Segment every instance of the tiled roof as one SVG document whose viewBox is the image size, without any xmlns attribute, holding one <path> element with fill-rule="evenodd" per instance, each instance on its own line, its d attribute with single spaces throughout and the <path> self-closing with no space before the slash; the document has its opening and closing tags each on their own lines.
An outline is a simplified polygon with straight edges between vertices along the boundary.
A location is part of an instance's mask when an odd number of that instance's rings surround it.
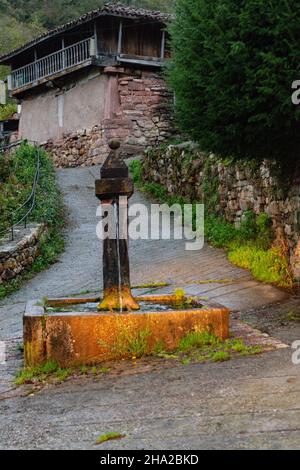
<svg viewBox="0 0 300 470">
<path fill-rule="evenodd" d="M 33 39 L 20 47 L 4 55 L 0 56 L 0 63 L 6 62 L 9 59 L 27 49 L 37 44 L 58 34 L 95 19 L 102 16 L 108 15 L 126 18 L 139 19 L 145 19 L 145 21 L 153 22 L 153 21 L 165 24 L 173 17 L 171 15 L 157 11 L 153 11 L 136 8 L 117 3 L 118 4 L 107 4 L 99 9 L 89 12 L 78 18 L 76 18 L 67 23 L 44 33 L 38 37 Z"/>
</svg>

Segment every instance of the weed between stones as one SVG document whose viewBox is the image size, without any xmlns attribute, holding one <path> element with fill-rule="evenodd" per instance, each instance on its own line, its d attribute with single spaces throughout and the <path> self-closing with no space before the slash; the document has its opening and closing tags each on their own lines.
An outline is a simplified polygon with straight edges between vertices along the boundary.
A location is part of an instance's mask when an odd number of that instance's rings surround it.
<svg viewBox="0 0 300 470">
<path fill-rule="evenodd" d="M 150 352 L 148 342 L 151 332 L 148 328 L 137 333 L 133 333 L 124 329 L 124 334 L 120 335 L 114 347 L 114 353 L 118 353 L 121 360 L 125 358 L 135 360 L 145 357 L 154 357 L 169 360 L 179 361 L 186 366 L 192 362 L 196 363 L 209 361 L 216 362 L 224 362 L 239 356 L 250 356 L 262 353 L 262 348 L 259 346 L 247 346 L 242 339 L 229 339 L 223 342 L 214 335 L 208 332 L 202 332 L 192 331 L 182 338 L 176 351 L 170 352 L 165 352 L 165 345 L 161 342 L 157 342 Z M 111 369 L 105 366 L 82 366 L 74 368 L 62 368 L 54 361 L 49 361 L 39 367 L 25 368 L 18 373 L 15 379 L 15 385 L 20 386 L 26 384 L 61 383 L 71 377 L 86 376 L 96 377 L 109 373 Z"/>
</svg>

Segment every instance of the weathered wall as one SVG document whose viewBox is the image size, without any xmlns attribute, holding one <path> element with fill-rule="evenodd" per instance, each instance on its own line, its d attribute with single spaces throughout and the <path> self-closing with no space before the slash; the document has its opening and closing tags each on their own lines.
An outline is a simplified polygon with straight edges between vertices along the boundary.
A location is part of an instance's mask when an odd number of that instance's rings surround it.
<svg viewBox="0 0 300 470">
<path fill-rule="evenodd" d="M 277 165 L 266 161 L 259 166 L 249 166 L 249 163 L 241 164 L 226 164 L 219 161 L 213 156 L 204 156 L 194 144 L 185 144 L 178 146 L 171 146 L 164 150 L 160 149 L 149 150 L 144 157 L 143 163 L 145 180 L 149 182 L 155 182 L 165 186 L 170 195 L 181 195 L 189 200 L 202 201 L 218 215 L 225 217 L 228 221 L 239 224 L 245 211 L 251 210 L 258 214 L 265 211 L 271 217 L 278 242 L 286 244 L 290 257 L 291 265 L 296 278 L 300 280 L 300 175 L 295 173 L 291 182 L 284 181 L 276 175 Z"/>
<path fill-rule="evenodd" d="M 0 246 L 0 285 L 15 278 L 32 265 L 39 252 L 39 241 L 41 237 L 45 232 L 46 229 L 44 225 L 35 225 L 33 226 L 29 226 L 26 230 L 26 234 L 19 240 L 13 242 L 1 243 Z"/>
<path fill-rule="evenodd" d="M 31 95 L 22 101 L 22 111 L 20 121 L 20 135 L 25 138 L 37 141 L 41 143 L 50 139 L 54 140 L 59 139 L 64 135 L 75 131 L 83 127 L 88 128 L 100 123 L 104 117 L 105 98 L 107 93 L 108 81 L 107 75 L 100 75 L 99 71 L 94 71 L 85 75 L 81 75 L 75 79 L 68 79 L 61 90 L 57 89 L 49 89 L 37 94 Z"/>
<path fill-rule="evenodd" d="M 98 164 L 103 162 L 108 153 L 108 148 L 107 144 L 110 138 L 119 138 L 122 142 L 122 148 L 124 155 L 128 156 L 142 153 L 147 146 L 160 144 L 171 137 L 174 133 L 172 118 L 173 96 L 167 89 L 164 79 L 157 73 L 146 71 L 126 70 L 122 68 L 107 67 L 100 76 L 83 80 L 73 88 L 63 94 L 58 95 L 53 91 L 31 98 L 23 103 L 21 126 L 21 134 L 25 137 L 42 142 L 47 141 L 46 148 L 52 152 L 56 166 L 61 167 Z M 58 123 L 64 123 L 61 128 Z"/>
</svg>

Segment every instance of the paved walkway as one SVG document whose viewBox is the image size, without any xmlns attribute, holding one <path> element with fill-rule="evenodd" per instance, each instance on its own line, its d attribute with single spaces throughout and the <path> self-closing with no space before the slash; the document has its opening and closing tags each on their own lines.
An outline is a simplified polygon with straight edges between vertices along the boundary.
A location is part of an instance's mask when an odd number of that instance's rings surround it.
<svg viewBox="0 0 300 470">
<path fill-rule="evenodd" d="M 128 437 L 121 441 L 105 444 L 103 448 L 230 448 L 257 447 L 300 448 L 300 387 L 299 366 L 292 366 L 290 349 L 276 351 L 257 357 L 238 359 L 225 364 L 191 365 L 187 367 L 143 367 L 93 381 L 81 378 L 43 391 L 31 397 L 23 398 L 14 395 L 5 400 L 11 379 L 21 358 L 15 353 L 22 334 L 22 315 L 27 299 L 80 294 L 84 291 L 99 292 L 102 286 L 101 261 L 101 245 L 95 233 L 97 201 L 94 196 L 94 180 L 99 174 L 99 168 L 58 170 L 58 177 L 69 213 L 69 222 L 66 228 L 66 250 L 58 263 L 29 282 L 18 292 L 0 303 L 0 339 L 7 342 L 10 359 L 8 366 L 0 366 L 0 448 L 91 448 L 98 435 L 109 431 L 124 432 Z M 247 317 L 256 326 L 266 305 L 275 304 L 274 309 L 289 309 L 291 301 L 284 292 L 274 287 L 256 282 L 249 273 L 234 267 L 228 262 L 224 252 L 207 246 L 200 252 L 185 252 L 184 241 L 140 241 L 131 243 L 132 285 L 157 281 L 170 281 L 173 285 L 162 290 L 170 292 L 177 286 L 184 287 L 188 293 L 201 295 L 215 300 L 231 308 L 239 318 Z M 283 338 L 287 343 L 300 338 L 299 324 L 287 325 Z M 144 197 L 136 193 L 132 202 L 142 202 Z M 294 299 L 293 309 L 300 303 Z M 276 333 L 279 338 L 281 334 L 280 327 Z"/>
</svg>

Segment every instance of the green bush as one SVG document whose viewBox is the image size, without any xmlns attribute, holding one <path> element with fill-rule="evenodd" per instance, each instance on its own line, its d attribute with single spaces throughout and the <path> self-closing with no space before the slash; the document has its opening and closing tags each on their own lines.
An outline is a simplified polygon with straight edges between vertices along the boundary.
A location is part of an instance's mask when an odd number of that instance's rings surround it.
<svg viewBox="0 0 300 470">
<path fill-rule="evenodd" d="M 15 213 L 14 223 L 27 212 L 30 206 L 26 207 L 22 212 L 15 212 L 31 195 L 33 183 L 36 171 L 36 148 L 24 142 L 20 147 L 8 157 L 0 154 L 0 184 L 1 188 L 0 197 L 0 227 L 4 228 L 11 224 L 11 214 Z M 45 151 L 40 150 L 40 175 L 36 191 L 36 200 L 34 209 L 28 221 L 43 222 L 50 226 L 60 223 L 61 219 L 58 214 L 61 212 L 61 198 L 57 187 L 54 167 L 51 160 Z"/>
<path fill-rule="evenodd" d="M 278 247 L 271 247 L 270 249 L 266 250 L 259 249 L 256 244 L 251 244 L 242 246 L 232 247 L 229 253 L 229 260 L 234 264 L 245 269 L 249 269 L 255 278 L 263 282 L 268 282 L 273 283 L 281 287 L 291 288 L 293 284 L 293 279 L 290 273 L 288 262 L 285 256 Z"/>
<path fill-rule="evenodd" d="M 273 158 L 280 161 L 297 160 L 300 146 L 300 108 L 293 105 L 291 101 L 291 84 L 296 79 L 299 66 L 299 53 L 300 31 L 299 27 L 300 3 L 287 0 L 250 0 L 239 2 L 235 0 L 177 0 L 175 8 L 176 20 L 170 25 L 172 53 L 172 60 L 168 72 L 170 84 L 176 92 L 177 114 L 178 122 L 182 130 L 200 143 L 202 150 L 237 159 L 256 159 Z"/>
<path fill-rule="evenodd" d="M 9 103 L 6 105 L 0 105 L 0 120 L 5 120 L 9 118 L 14 114 L 17 112 L 17 107 L 15 103 Z"/>
<path fill-rule="evenodd" d="M 33 274 L 42 270 L 57 260 L 59 253 L 61 253 L 64 247 L 64 242 L 61 232 L 64 220 L 62 197 L 57 185 L 56 180 L 55 171 L 51 160 L 45 151 L 40 150 L 40 175 L 36 189 L 36 195 L 35 206 L 27 222 L 45 223 L 47 227 L 47 231 L 40 241 L 39 248 L 39 254 L 29 271 L 7 283 L 0 286 L 0 298 L 4 297 L 8 294 L 19 288 L 24 279 L 31 278 Z M 10 214 L 15 211 L 25 202 L 32 192 L 32 186 L 36 170 L 36 148 L 24 142 L 19 148 L 8 157 L 0 154 L 0 233 L 11 224 Z M 17 212 L 15 216 L 14 224 L 28 211 L 29 206 L 22 211 Z"/>
<path fill-rule="evenodd" d="M 143 167 L 141 161 L 139 160 L 132 160 L 129 165 L 129 168 L 133 182 L 138 186 L 142 184 Z"/>
</svg>

